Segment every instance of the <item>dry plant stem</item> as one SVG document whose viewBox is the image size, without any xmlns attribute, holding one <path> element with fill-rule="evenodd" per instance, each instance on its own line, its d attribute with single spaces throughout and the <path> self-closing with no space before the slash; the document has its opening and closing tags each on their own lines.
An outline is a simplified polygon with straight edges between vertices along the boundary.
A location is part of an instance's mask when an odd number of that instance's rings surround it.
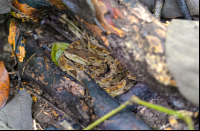
<svg viewBox="0 0 200 131">
<path fill-rule="evenodd" d="M 113 110 L 107 114 L 97 120 L 91 124 L 87 127 L 82 130 L 90 130 L 97 126 L 98 125 L 106 120 L 119 112 L 125 108 L 130 104 L 132 103 L 129 101 L 127 101 L 121 105 L 117 108 Z"/>
<path fill-rule="evenodd" d="M 40 109 L 40 111 L 37 115 L 34 120 L 38 119 L 37 118 L 41 113 L 44 109 L 44 108 L 47 104 L 47 101 L 44 106 L 43 106 L 41 111 Z"/>
<path fill-rule="evenodd" d="M 40 130 L 44 130 L 43 127 L 42 129 L 39 123 L 36 123 L 36 124 Z"/>
<path fill-rule="evenodd" d="M 34 130 L 37 130 L 36 124 L 36 120 L 34 118 L 33 120 L 33 124 Z"/>
<path fill-rule="evenodd" d="M 9 75 L 13 75 L 17 73 L 15 72 L 8 72 Z"/>
<path fill-rule="evenodd" d="M 175 116 L 180 119 L 184 120 L 188 126 L 189 130 L 194 130 L 194 127 L 192 119 L 190 116 L 183 115 L 183 114 L 171 109 L 166 108 L 161 106 L 155 105 L 141 100 L 137 97 L 136 96 L 132 96 L 129 101 L 130 101 L 137 104 L 142 105 L 147 107 L 161 112 L 166 113 L 169 115 L 171 115 Z"/>
</svg>

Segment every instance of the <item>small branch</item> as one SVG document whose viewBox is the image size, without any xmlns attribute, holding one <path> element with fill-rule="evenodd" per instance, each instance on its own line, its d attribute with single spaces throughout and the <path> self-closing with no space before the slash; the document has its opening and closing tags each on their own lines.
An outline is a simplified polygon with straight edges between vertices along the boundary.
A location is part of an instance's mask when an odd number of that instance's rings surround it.
<svg viewBox="0 0 200 131">
<path fill-rule="evenodd" d="M 36 120 L 34 118 L 33 120 L 33 124 L 34 130 L 37 130 L 36 124 Z"/>
<path fill-rule="evenodd" d="M 8 72 L 8 75 L 12 75 L 16 74 L 16 72 Z"/>
</svg>

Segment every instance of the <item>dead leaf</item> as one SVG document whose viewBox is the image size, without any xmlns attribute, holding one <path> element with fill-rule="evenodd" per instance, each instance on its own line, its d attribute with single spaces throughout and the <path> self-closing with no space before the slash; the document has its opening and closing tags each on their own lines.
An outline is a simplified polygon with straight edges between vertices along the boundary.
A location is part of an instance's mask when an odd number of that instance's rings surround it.
<svg viewBox="0 0 200 131">
<path fill-rule="evenodd" d="M 32 103 L 32 99 L 29 93 L 24 90 L 20 90 L 18 94 L 5 105 L 0 111 L 0 123 L 2 122 L 6 124 L 9 128 L 17 130 L 29 130 L 33 129 L 33 122 L 31 112 Z M 0 124 L 0 130 L 4 129 L 6 128 L 2 128 Z"/>
<path fill-rule="evenodd" d="M 12 4 L 11 6 L 11 4 L 12 0 L 0 0 L 0 14 L 2 14 L 10 12 Z"/>
<path fill-rule="evenodd" d="M 5 70 L 4 62 L 2 61 L 0 61 L 0 109 L 4 106 L 8 98 L 10 90 L 9 81 L 9 76 L 6 69 Z"/>
<path fill-rule="evenodd" d="M 119 19 L 123 19 L 124 17 L 122 13 L 119 9 L 112 7 L 110 1 L 104 0 L 94 0 L 92 1 L 95 8 L 96 16 L 98 20 L 101 25 L 107 32 L 107 34 L 111 34 L 112 33 L 117 35 L 121 37 L 125 36 L 125 32 L 117 28 L 114 24 L 112 20 L 113 16 L 116 19 L 121 18 Z M 105 14 L 109 12 L 110 14 L 109 16 L 108 14 L 105 18 Z"/>
</svg>

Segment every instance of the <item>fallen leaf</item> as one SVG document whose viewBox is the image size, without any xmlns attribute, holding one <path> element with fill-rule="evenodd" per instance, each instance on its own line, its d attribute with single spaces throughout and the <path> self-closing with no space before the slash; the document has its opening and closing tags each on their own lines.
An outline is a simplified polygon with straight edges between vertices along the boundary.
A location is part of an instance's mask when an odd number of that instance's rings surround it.
<svg viewBox="0 0 200 131">
<path fill-rule="evenodd" d="M 11 9 L 11 5 L 10 5 L 12 0 L 0 0 L 0 14 L 8 13 Z"/>
<path fill-rule="evenodd" d="M 121 18 L 119 19 L 123 19 L 124 17 L 122 13 L 119 9 L 112 7 L 110 1 L 104 0 L 94 0 L 92 1 L 95 8 L 96 16 L 98 20 L 98 21 L 101 25 L 107 32 L 107 34 L 111 34 L 112 33 L 117 35 L 121 37 L 125 36 L 125 32 L 119 29 L 114 25 L 113 20 L 112 22 L 113 17 L 116 19 Z M 110 15 L 106 15 L 104 14 L 108 13 L 109 11 Z"/>
<path fill-rule="evenodd" d="M 32 103 L 32 99 L 29 93 L 26 92 L 26 90 L 20 90 L 17 95 L 6 104 L 0 111 L 0 122 L 2 122 L 6 124 L 9 128 L 17 130 L 32 130 L 33 128 L 33 121 L 31 111 Z M 1 126 L 0 129 L 1 130 L 2 130 Z"/>
<path fill-rule="evenodd" d="M 4 106 L 8 98 L 10 90 L 9 76 L 6 69 L 5 70 L 4 62 L 2 61 L 0 61 L 0 109 Z"/>
</svg>

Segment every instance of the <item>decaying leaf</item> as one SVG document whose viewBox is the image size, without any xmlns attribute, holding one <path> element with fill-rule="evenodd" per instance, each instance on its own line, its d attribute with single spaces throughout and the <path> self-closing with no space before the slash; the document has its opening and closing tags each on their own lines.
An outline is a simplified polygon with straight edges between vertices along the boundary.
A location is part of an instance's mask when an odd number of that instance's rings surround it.
<svg viewBox="0 0 200 131">
<path fill-rule="evenodd" d="M 100 1 L 94 0 L 92 1 L 95 8 L 96 16 L 98 20 L 102 27 L 106 30 L 108 34 L 111 34 L 112 33 L 117 35 L 121 37 L 123 37 L 125 34 L 125 32 L 121 30 L 118 29 L 114 24 L 112 20 L 112 17 L 116 18 L 114 19 L 122 18 L 124 17 L 120 11 L 120 10 L 114 7 L 109 6 L 111 5 L 110 1 L 102 0 Z M 109 12 L 110 13 L 110 17 L 105 17 L 105 14 Z"/>
<path fill-rule="evenodd" d="M 0 62 L 0 109 L 4 106 L 8 98 L 10 90 L 9 81 L 9 77 L 4 65 L 4 64 L 1 60 Z"/>
<path fill-rule="evenodd" d="M 110 1 L 102 0 L 101 1 L 93 0 L 92 3 L 95 9 L 96 17 L 99 23 L 102 27 L 105 31 L 106 29 L 107 34 L 111 34 L 112 33 L 117 35 L 121 37 L 125 36 L 125 32 L 121 30 L 116 27 L 112 20 L 113 18 L 118 19 L 123 19 L 124 17 L 122 13 L 119 9 L 115 7 L 111 7 Z M 103 30 L 100 27 L 100 26 L 82 21 L 86 24 L 87 28 L 88 29 L 92 31 L 95 37 L 99 35 L 104 42 L 104 44 L 108 46 L 109 44 L 108 40 L 107 39 L 104 35 L 102 35 Z M 109 11 L 109 15 L 104 15 L 108 13 Z"/>
<path fill-rule="evenodd" d="M 11 6 L 11 4 L 12 0 L 0 0 L 0 14 L 8 13 L 11 9 L 12 4 Z"/>
<path fill-rule="evenodd" d="M 20 90 L 18 94 L 11 100 L 7 103 L 5 107 L 0 110 L 0 115 L 1 123 L 2 123 L 6 124 L 9 128 L 13 129 L 22 130 L 31 130 L 33 127 L 33 125 L 31 111 L 32 103 L 32 99 L 29 93 L 24 90 Z M 5 128 L 0 125 L 0 130 Z"/>
</svg>

